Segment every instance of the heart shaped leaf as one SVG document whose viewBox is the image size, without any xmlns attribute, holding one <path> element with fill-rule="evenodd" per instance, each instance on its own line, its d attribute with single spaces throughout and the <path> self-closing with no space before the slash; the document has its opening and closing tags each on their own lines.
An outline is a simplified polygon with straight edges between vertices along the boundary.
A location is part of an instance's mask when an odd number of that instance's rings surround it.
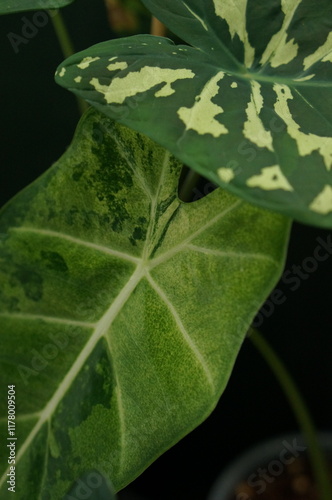
<svg viewBox="0 0 332 500">
<path fill-rule="evenodd" d="M 300 221 L 324 227 L 332 227 L 332 6 L 331 0 L 322 0 L 318 7 L 310 0 L 279 0 L 271 2 L 264 0 L 167 0 L 144 0 L 145 5 L 175 33 L 192 46 L 175 46 L 171 41 L 157 37 L 139 36 L 99 44 L 69 58 L 59 68 L 56 77 L 57 82 L 85 99 L 105 114 L 151 137 L 188 165 L 217 184 L 255 204 L 286 214 Z"/>
<path fill-rule="evenodd" d="M 70 4 L 75 0 L 0 0 L 0 14 L 5 14 L 18 12 L 30 10 L 53 9 L 60 8 Z"/>
<path fill-rule="evenodd" d="M 118 490 L 136 477 L 157 457 L 200 423 L 214 408 L 226 384 L 242 341 L 255 314 L 281 273 L 289 227 L 289 219 L 251 206 L 220 189 L 199 201 L 188 205 L 178 200 L 177 189 L 181 164 L 162 148 L 138 133 L 117 124 L 91 108 L 82 120 L 73 143 L 66 153 L 52 168 L 5 207 L 1 214 L 0 275 L 1 387 L 15 385 L 17 410 L 15 432 L 17 492 L 20 498 L 62 499 L 74 480 L 89 470 L 96 469 L 106 474 Z M 6 400 L 1 397 L 1 436 L 7 435 Z M 0 488 L 1 498 L 11 498 L 7 491 L 7 471 L 3 467 Z M 8 462 L 3 456 L 2 467 Z"/>
</svg>

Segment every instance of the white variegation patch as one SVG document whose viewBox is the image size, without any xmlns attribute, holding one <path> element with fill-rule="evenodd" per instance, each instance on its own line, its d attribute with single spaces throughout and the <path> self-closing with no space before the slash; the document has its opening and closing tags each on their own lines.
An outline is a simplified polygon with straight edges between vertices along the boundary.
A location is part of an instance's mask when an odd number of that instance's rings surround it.
<svg viewBox="0 0 332 500">
<path fill-rule="evenodd" d="M 127 68 L 128 66 L 129 65 L 125 62 L 122 62 L 118 61 L 113 63 L 112 63 L 107 66 L 107 69 L 110 71 L 123 70 Z"/>
<path fill-rule="evenodd" d="M 92 78 L 89 83 L 95 88 L 95 90 L 103 95 L 107 103 L 122 104 L 126 98 L 134 96 L 138 94 L 149 90 L 157 85 L 164 84 L 154 95 L 156 97 L 167 97 L 171 95 L 175 92 L 171 85 L 178 80 L 189 79 L 194 78 L 195 75 L 192 70 L 186 69 L 173 69 L 156 67 L 144 66 L 138 71 L 128 73 L 125 77 L 119 78 L 114 78 L 109 85 L 102 85 L 97 78 Z"/>
<path fill-rule="evenodd" d="M 230 32 L 232 39 L 236 34 L 244 45 L 245 61 L 244 60 L 246 67 L 250 67 L 254 61 L 255 49 L 250 45 L 246 28 L 246 16 L 247 0 L 237 0 L 235 3 L 234 0 L 213 0 L 216 15 L 220 17 L 226 21 L 229 27 Z"/>
<path fill-rule="evenodd" d="M 290 184 L 287 179 L 282 172 L 279 165 L 275 165 L 271 166 L 262 168 L 261 173 L 253 176 L 246 180 L 246 184 L 250 187 L 257 187 L 268 191 L 272 190 L 281 189 L 287 191 L 293 191 L 293 188 Z"/>
<path fill-rule="evenodd" d="M 277 100 L 274 107 L 276 112 L 286 124 L 288 133 L 296 142 L 300 156 L 310 155 L 313 151 L 317 151 L 322 157 L 328 171 L 332 166 L 332 137 L 321 136 L 311 133 L 307 134 L 300 131 L 300 126 L 294 119 L 289 108 L 288 101 L 294 98 L 289 87 L 285 85 L 275 84 L 273 88 L 277 96 Z"/>
<path fill-rule="evenodd" d="M 293 18 L 295 11 L 302 2 L 302 0 L 282 0 L 281 3 L 282 10 L 284 14 L 284 19 L 280 30 L 273 35 L 262 56 L 260 61 L 261 65 L 268 63 L 274 68 L 290 62 L 295 59 L 298 53 L 298 44 L 294 42 L 294 39 L 288 40 L 288 33 L 287 31 Z"/>
<path fill-rule="evenodd" d="M 319 47 L 316 51 L 305 58 L 304 58 L 303 62 L 304 70 L 306 70 L 312 66 L 314 64 L 321 60 L 323 62 L 332 62 L 332 32 L 330 32 L 324 44 Z"/>
<path fill-rule="evenodd" d="M 217 173 L 219 177 L 223 182 L 228 183 L 235 177 L 235 173 L 234 172 L 231 168 L 222 167 L 217 170 Z"/>
<path fill-rule="evenodd" d="M 231 84 L 231 88 L 238 88 L 238 83 L 236 82 L 232 82 Z"/>
<path fill-rule="evenodd" d="M 196 97 L 196 101 L 191 108 L 183 107 L 179 108 L 177 114 L 186 126 L 186 130 L 193 130 L 201 135 L 210 134 L 217 138 L 221 135 L 228 133 L 228 129 L 215 118 L 218 115 L 224 112 L 222 107 L 212 102 L 212 98 L 218 94 L 219 90 L 218 82 L 224 78 L 225 74 L 222 72 L 218 72 L 215 76 L 208 81 L 200 94 Z"/>
<path fill-rule="evenodd" d="M 64 76 L 66 72 L 66 68 L 64 67 L 63 66 L 58 74 L 59 77 L 63 77 Z"/>
<path fill-rule="evenodd" d="M 251 93 L 251 99 L 246 109 L 247 120 L 244 124 L 243 132 L 245 137 L 253 143 L 262 148 L 266 148 L 271 151 L 273 151 L 273 141 L 271 132 L 266 130 L 261 119 L 260 119 L 259 115 L 263 107 L 264 101 L 261 92 L 261 85 L 256 81 L 251 81 L 252 92 Z"/>
<path fill-rule="evenodd" d="M 310 80 L 315 77 L 315 74 L 311 74 L 304 77 L 296 78 L 295 77 L 294 81 L 299 82 L 307 81 Z"/>
<path fill-rule="evenodd" d="M 76 83 L 80 83 L 82 80 L 82 76 L 78 76 L 74 78 L 74 80 Z"/>
<path fill-rule="evenodd" d="M 326 185 L 323 189 L 315 198 L 309 206 L 310 209 L 318 213 L 323 214 L 327 214 L 331 212 L 332 212 L 332 188 L 330 185 Z"/>
<path fill-rule="evenodd" d="M 100 57 L 85 57 L 78 65 L 77 63 L 77 67 L 81 69 L 87 69 L 90 65 L 92 63 L 98 60 L 100 60 Z"/>
</svg>

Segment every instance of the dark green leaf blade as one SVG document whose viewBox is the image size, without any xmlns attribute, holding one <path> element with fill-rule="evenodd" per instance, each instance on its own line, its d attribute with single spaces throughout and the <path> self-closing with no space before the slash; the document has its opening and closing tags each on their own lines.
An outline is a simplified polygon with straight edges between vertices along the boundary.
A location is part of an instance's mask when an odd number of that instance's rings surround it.
<svg viewBox="0 0 332 500">
<path fill-rule="evenodd" d="M 6 14 L 18 12 L 31 10 L 54 9 L 60 8 L 70 4 L 75 0 L 0 0 L 0 14 Z"/>
<path fill-rule="evenodd" d="M 108 475 L 117 490 L 135 478 L 158 456 L 201 422 L 214 408 L 226 384 L 247 329 L 256 312 L 281 274 L 289 230 L 289 219 L 251 206 L 219 189 L 193 205 L 181 203 L 176 196 L 181 165 L 170 154 L 143 136 L 118 125 L 94 110 L 89 110 L 80 124 L 73 144 L 59 162 L 5 207 L 1 213 L 0 232 L 4 236 L 0 241 L 0 328 L 2 343 L 0 370 L 2 387 L 15 383 L 17 390 L 16 449 L 17 491 L 21 498 L 37 498 L 47 492 L 49 500 L 62 498 L 74 481 L 88 470 L 97 469 Z M 6 405 L 4 397 L 0 403 L 2 436 L 7 432 Z M 1 499 L 12 498 L 6 487 L 6 471 L 3 467 L 0 488 Z"/>
<path fill-rule="evenodd" d="M 264 0 L 208 0 L 204 2 L 197 0 L 187 0 L 179 2 L 175 0 L 142 0 L 149 10 L 183 40 L 214 58 L 223 69 L 232 71 L 237 68 L 240 72 L 245 68 L 257 69 L 266 72 L 272 71 L 293 76 L 303 72 L 304 60 L 317 51 L 320 57 L 330 53 L 332 6 L 330 0 L 322 0 L 318 6 L 310 0 L 272 0 L 268 2 Z M 329 42 L 325 52 L 320 50 L 328 38 Z"/>
<path fill-rule="evenodd" d="M 243 62 L 237 57 L 236 50 L 230 50 L 229 45 L 232 44 L 232 38 L 228 29 L 226 29 L 226 22 L 215 14 L 216 8 L 211 1 L 207 2 L 203 2 L 199 0 L 179 1 L 170 1 L 164 2 L 161 0 L 154 1 L 146 0 L 143 2 L 146 6 L 154 15 L 183 40 L 194 47 L 198 48 L 205 53 L 205 58 L 215 58 L 217 53 L 219 66 L 229 70 L 241 72 L 243 69 Z M 228 8 L 231 12 L 241 15 L 236 17 L 236 26 L 241 32 L 241 23 L 245 18 L 239 11 L 236 7 L 233 1 L 232 6 Z M 223 2 L 226 6 L 227 10 L 227 2 Z M 242 48 L 239 53 L 242 54 Z"/>
</svg>

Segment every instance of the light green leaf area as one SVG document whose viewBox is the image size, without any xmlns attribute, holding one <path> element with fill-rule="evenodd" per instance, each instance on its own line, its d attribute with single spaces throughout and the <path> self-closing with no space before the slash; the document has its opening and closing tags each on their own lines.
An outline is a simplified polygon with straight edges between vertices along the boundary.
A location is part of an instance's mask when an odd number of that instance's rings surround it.
<svg viewBox="0 0 332 500">
<path fill-rule="evenodd" d="M 91 108 L 80 123 L 74 141 L 63 157 L 37 181 L 21 193 L 2 210 L 0 229 L 0 329 L 2 341 L 0 364 L 1 386 L 5 394 L 8 383 L 16 385 L 16 471 L 18 497 L 22 499 L 39 498 L 61 500 L 74 480 L 89 470 L 96 469 L 106 474 L 118 490 L 136 477 L 156 458 L 206 418 L 215 406 L 226 384 L 250 322 L 281 274 L 289 230 L 289 219 L 252 206 L 219 189 L 200 201 L 188 205 L 178 200 L 177 191 L 181 164 L 164 149 L 138 133 L 117 124 Z M 2 446 L 0 498 L 11 498 L 6 485 L 6 449 Z M 1 435 L 7 436 L 7 399 L 2 396 L 0 403 L 2 420 Z"/>
<path fill-rule="evenodd" d="M 85 99 L 105 114 L 149 136 L 195 170 L 231 192 L 257 205 L 278 211 L 303 222 L 328 228 L 332 227 L 332 1 L 321 0 L 318 7 L 312 0 L 194 0 L 144 0 L 144 4 L 175 33 L 192 46 L 176 46 L 170 40 L 149 36 L 138 36 L 98 44 L 69 58 L 57 70 L 56 81 Z"/>
<path fill-rule="evenodd" d="M 75 0 L 0 0 L 0 14 L 6 14 L 18 12 L 31 10 L 52 9 L 60 8 L 70 4 Z"/>
</svg>

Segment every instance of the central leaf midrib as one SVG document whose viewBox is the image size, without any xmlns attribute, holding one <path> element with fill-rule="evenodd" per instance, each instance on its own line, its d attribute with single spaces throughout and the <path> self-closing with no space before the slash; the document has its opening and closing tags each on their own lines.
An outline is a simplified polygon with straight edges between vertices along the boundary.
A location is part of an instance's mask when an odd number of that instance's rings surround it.
<svg viewBox="0 0 332 500">
<path fill-rule="evenodd" d="M 291 76 L 278 76 L 277 74 L 269 75 L 265 75 L 259 72 L 251 72 L 250 69 L 245 72 L 238 72 L 230 70 L 217 66 L 215 70 L 222 71 L 227 75 L 241 79 L 245 81 L 249 81 L 253 80 L 258 82 L 269 83 L 272 85 L 277 84 L 281 84 L 286 85 L 293 88 L 296 87 L 317 87 L 328 88 L 332 87 L 332 82 L 327 80 L 326 81 L 308 80 L 300 81 L 296 78 L 302 78 L 309 75 L 298 76 L 289 77 Z"/>
<path fill-rule="evenodd" d="M 144 275 L 144 263 L 142 262 L 136 268 L 134 272 L 130 277 L 127 282 L 109 308 L 98 322 L 94 331 L 90 338 L 81 351 L 79 355 L 48 403 L 40 413 L 40 418 L 25 440 L 18 452 L 16 458 L 16 462 L 18 463 L 46 421 L 47 422 L 55 412 L 58 405 L 83 367 L 89 356 L 100 339 L 106 332 L 113 321 L 141 279 Z M 0 481 L 0 488 L 6 478 L 7 469 Z"/>
</svg>

